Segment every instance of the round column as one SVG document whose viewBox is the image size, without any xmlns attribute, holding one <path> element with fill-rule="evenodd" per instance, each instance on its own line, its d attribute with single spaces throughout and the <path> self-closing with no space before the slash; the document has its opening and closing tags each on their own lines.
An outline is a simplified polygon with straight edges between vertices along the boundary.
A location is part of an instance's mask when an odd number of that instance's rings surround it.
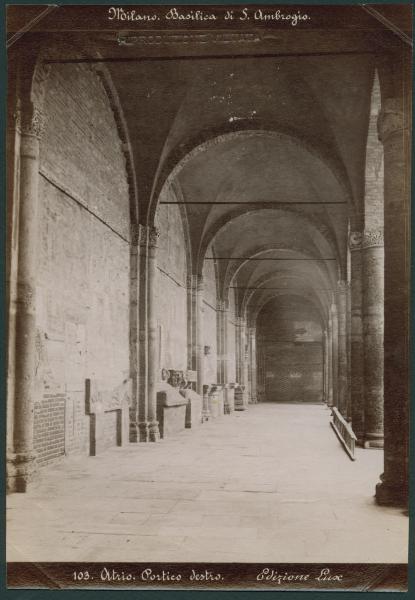
<svg viewBox="0 0 415 600">
<path fill-rule="evenodd" d="M 347 333 L 347 296 L 348 284 L 344 281 L 339 281 L 338 284 L 337 294 L 338 304 L 338 402 L 337 407 L 344 417 L 347 417 Z"/>
<path fill-rule="evenodd" d="M 197 382 L 197 393 L 203 398 L 202 413 L 202 420 L 208 420 L 210 414 L 208 400 L 208 391 L 205 386 L 204 341 L 204 294 L 204 283 L 201 275 L 197 275 L 194 281 L 195 285 L 196 307 L 196 360 Z"/>
<path fill-rule="evenodd" d="M 362 248 L 363 266 L 363 328 L 364 350 L 364 448 L 382 448 L 384 436 L 383 379 L 383 341 L 384 299 L 383 287 L 384 279 L 384 262 L 383 231 L 365 231 Z"/>
<path fill-rule="evenodd" d="M 333 406 L 339 407 L 338 406 L 339 391 L 338 386 L 338 317 L 337 306 L 333 301 L 331 308 L 332 326 L 332 377 L 333 399 Z"/>
<path fill-rule="evenodd" d="M 157 255 L 157 243 L 159 235 L 159 230 L 152 226 L 149 230 L 148 251 L 148 427 L 149 441 L 154 442 L 159 440 L 160 436 L 157 418 L 157 396 L 158 364 L 157 328 L 156 315 Z"/>
<path fill-rule="evenodd" d="M 323 356 L 323 385 L 322 396 L 322 400 L 326 405 L 328 402 L 328 334 L 326 328 L 323 332 L 322 344 Z"/>
<path fill-rule="evenodd" d="M 35 374 L 36 362 L 36 279 L 37 271 L 38 209 L 39 148 L 43 122 L 41 112 L 32 106 L 26 114 L 22 115 L 20 147 L 19 230 L 19 247 L 17 277 L 16 316 L 16 329 L 15 333 L 16 345 L 14 421 L 13 438 L 14 453 L 8 456 L 8 487 L 10 491 L 25 492 L 33 476 L 35 468 L 35 456 L 33 443 Z"/>
<path fill-rule="evenodd" d="M 256 345 L 256 328 L 251 326 L 248 330 L 249 348 L 249 371 L 250 393 L 249 402 L 255 404 L 257 403 L 257 368 Z"/>
<path fill-rule="evenodd" d="M 327 337 L 327 404 L 329 408 L 333 406 L 333 332 L 332 316 L 330 311 L 328 322 Z"/>
<path fill-rule="evenodd" d="M 410 114 L 410 91 L 408 91 L 408 104 L 404 106 L 404 98 L 385 98 L 378 122 L 379 135 L 384 147 L 384 243 L 385 247 L 384 264 L 384 460 L 384 472 L 376 489 L 376 498 L 379 504 L 396 505 L 407 504 L 408 494 L 409 399 L 409 272 L 410 268 L 409 255 L 410 225 L 409 211 L 410 205 Z M 410 83 L 406 89 L 410 90 Z"/>
<path fill-rule="evenodd" d="M 364 379 L 364 364 L 363 341 L 362 314 L 362 231 L 352 231 L 349 237 L 349 243 L 351 263 L 351 337 L 350 360 L 351 378 L 350 376 L 351 396 L 351 417 L 353 430 L 357 438 L 357 444 L 363 445 L 364 429 L 364 395 L 363 391 Z"/>
</svg>

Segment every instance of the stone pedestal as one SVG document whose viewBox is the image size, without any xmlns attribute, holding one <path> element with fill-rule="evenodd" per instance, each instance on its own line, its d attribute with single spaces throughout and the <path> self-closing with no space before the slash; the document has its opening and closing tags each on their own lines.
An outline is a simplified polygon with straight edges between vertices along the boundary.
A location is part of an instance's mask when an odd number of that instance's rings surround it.
<svg viewBox="0 0 415 600">
<path fill-rule="evenodd" d="M 365 231 L 362 248 L 363 266 L 363 329 L 364 351 L 364 448 L 383 448 L 384 411 L 383 402 L 383 355 L 384 351 L 383 346 L 384 296 L 383 289 L 384 265 L 383 231 Z"/>
<path fill-rule="evenodd" d="M 349 242 L 351 266 L 351 343 L 350 365 L 351 375 L 350 381 L 351 391 L 351 413 L 352 427 L 357 439 L 359 445 L 363 445 L 364 425 L 364 392 L 363 394 L 364 372 L 363 336 L 362 321 L 362 233 L 359 231 L 351 231 L 349 238 Z"/>
<path fill-rule="evenodd" d="M 403 505 L 407 503 L 408 495 L 409 409 L 409 260 L 410 220 L 409 216 L 410 198 L 410 117 L 411 113 L 410 100 L 410 84 L 408 75 L 407 90 L 407 98 L 388 98 L 384 100 L 378 123 L 380 138 L 384 146 L 384 240 L 385 247 L 384 292 L 384 431 L 384 472 L 376 489 L 376 500 L 380 504 Z"/>
</svg>

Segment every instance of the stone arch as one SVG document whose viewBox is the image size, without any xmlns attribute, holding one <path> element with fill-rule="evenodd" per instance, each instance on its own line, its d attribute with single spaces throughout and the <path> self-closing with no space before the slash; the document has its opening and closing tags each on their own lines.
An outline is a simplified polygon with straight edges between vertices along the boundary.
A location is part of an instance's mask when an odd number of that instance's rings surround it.
<svg viewBox="0 0 415 600">
<path fill-rule="evenodd" d="M 251 322 L 255 323 L 258 316 L 261 311 L 266 305 L 269 302 L 276 298 L 287 295 L 293 295 L 302 298 L 301 294 L 294 292 L 288 293 L 282 292 L 273 294 L 265 299 L 262 303 L 258 304 L 255 311 L 254 310 L 251 316 Z M 321 318 L 321 322 L 322 330 L 324 330 L 325 320 L 324 316 L 324 312 L 322 312 L 322 306 L 314 300 L 308 299 L 308 300 L 317 310 Z"/>
<path fill-rule="evenodd" d="M 63 43 L 61 39 L 50 37 L 48 45 L 41 46 L 31 60 L 29 66 L 20 82 L 20 89 L 19 108 L 22 114 L 20 119 L 25 119 L 25 114 L 32 111 L 39 116 L 40 125 L 43 129 L 43 111 L 47 84 L 53 64 L 61 58 L 66 58 L 68 52 L 80 59 L 101 58 L 97 50 L 91 46 L 87 46 L 81 43 L 69 34 Z M 139 202 L 133 153 L 127 125 L 117 91 L 112 81 L 111 75 L 103 62 L 90 65 L 91 70 L 98 76 L 107 96 L 113 114 L 125 161 L 130 200 L 130 218 L 132 226 L 138 225 L 139 219 Z"/>
<path fill-rule="evenodd" d="M 269 251 L 282 249 L 283 250 L 297 252 L 305 256 L 305 257 L 313 259 L 314 257 L 318 262 L 318 257 L 313 256 L 311 253 L 305 251 L 304 249 L 291 247 L 292 248 L 287 248 L 282 246 L 282 244 L 280 248 L 277 244 L 267 244 L 269 245 L 262 246 L 255 251 L 255 253 L 245 260 L 236 261 L 228 268 L 228 272 L 226 274 L 226 279 L 223 283 L 223 288 L 222 292 L 225 297 L 226 293 L 226 290 L 232 282 L 232 281 L 243 267 L 244 265 L 248 263 L 250 258 Z M 322 271 L 323 275 L 330 277 L 329 273 Z M 316 266 L 321 270 L 320 266 L 317 262 Z M 339 271 L 338 263 L 337 265 L 337 271 Z"/>
<path fill-rule="evenodd" d="M 324 310 L 328 311 L 330 301 L 331 297 L 325 298 L 323 294 L 318 294 L 316 290 L 310 287 L 311 296 L 315 298 L 320 310 L 324 313 Z M 256 290 L 251 290 L 244 296 L 242 304 L 242 310 L 245 312 L 249 312 L 251 302 L 253 301 L 255 294 L 267 291 L 266 289 L 261 290 L 261 286 Z M 269 282 L 278 277 L 278 273 L 274 274 L 267 274 L 257 283 L 260 285 L 265 285 Z M 299 274 L 293 273 L 287 273 L 284 279 L 297 280 L 300 278 Z M 286 293 L 292 292 L 295 295 L 301 295 L 300 290 L 296 291 L 287 289 L 286 292 L 283 290 L 277 290 Z"/>
<path fill-rule="evenodd" d="M 149 223 L 153 223 L 155 211 L 159 200 L 160 192 L 165 183 L 174 179 L 187 162 L 206 150 L 230 139 L 244 138 L 258 135 L 281 139 L 287 139 L 306 150 L 318 160 L 326 164 L 333 174 L 348 204 L 353 206 L 353 197 L 349 181 L 344 171 L 328 152 L 317 148 L 313 142 L 307 139 L 298 132 L 287 128 L 284 132 L 280 126 L 278 131 L 269 130 L 265 125 L 256 124 L 256 128 L 252 130 L 252 121 L 247 122 L 240 122 L 236 125 L 230 126 L 228 130 L 224 132 L 223 126 L 218 132 L 211 129 L 203 135 L 183 146 L 178 156 L 169 159 L 154 185 L 151 197 L 147 219 Z"/>
</svg>

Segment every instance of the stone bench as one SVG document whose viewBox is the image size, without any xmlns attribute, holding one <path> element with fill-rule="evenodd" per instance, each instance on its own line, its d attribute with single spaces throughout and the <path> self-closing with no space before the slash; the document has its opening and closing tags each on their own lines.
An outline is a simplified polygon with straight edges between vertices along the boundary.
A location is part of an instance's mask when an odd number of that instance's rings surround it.
<svg viewBox="0 0 415 600">
<path fill-rule="evenodd" d="M 159 384 L 157 394 L 157 418 L 159 425 L 160 437 L 164 438 L 184 430 L 186 421 L 186 408 L 189 401 L 181 395 L 177 389 L 164 382 Z"/>
</svg>

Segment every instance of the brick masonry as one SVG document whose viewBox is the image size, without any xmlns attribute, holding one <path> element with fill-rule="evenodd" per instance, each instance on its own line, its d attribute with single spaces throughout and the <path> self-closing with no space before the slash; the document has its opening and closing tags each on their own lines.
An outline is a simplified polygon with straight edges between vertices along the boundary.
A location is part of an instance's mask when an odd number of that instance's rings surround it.
<svg viewBox="0 0 415 600">
<path fill-rule="evenodd" d="M 262 383 L 265 387 L 265 400 L 270 401 L 293 402 L 322 402 L 323 368 L 322 332 L 318 314 L 311 304 L 304 300 L 296 297 L 286 296 L 273 301 L 266 305 L 259 318 L 258 325 L 258 332 L 261 339 L 261 373 Z"/>
<path fill-rule="evenodd" d="M 49 78 L 45 104 L 46 126 L 41 145 L 39 195 L 39 260 L 37 286 L 37 380 L 34 434 L 39 464 L 47 464 L 64 454 L 89 454 L 89 418 L 85 413 L 85 378 L 100 380 L 102 389 L 113 389 L 129 376 L 129 237 L 130 233 L 129 200 L 125 161 L 113 113 L 99 77 L 86 65 L 60 65 L 53 67 Z M 105 417 L 105 437 L 111 445 L 116 442 L 115 413 Z"/>
<path fill-rule="evenodd" d="M 41 401 L 35 403 L 34 414 L 34 427 L 35 431 L 34 440 L 34 448 L 37 455 L 37 461 L 39 466 L 45 465 L 63 456 L 65 452 L 65 394 L 57 394 L 55 395 L 45 395 Z"/>
<path fill-rule="evenodd" d="M 157 257 L 157 280 L 156 303 L 159 351 L 159 369 L 163 368 L 181 370 L 187 369 L 187 293 L 186 282 L 187 264 L 185 248 L 186 244 L 180 211 L 178 207 L 171 205 L 159 205 L 156 216 L 156 224 L 161 233 L 158 244 Z M 175 201 L 175 195 L 170 191 L 163 194 L 160 200 Z"/>
</svg>

